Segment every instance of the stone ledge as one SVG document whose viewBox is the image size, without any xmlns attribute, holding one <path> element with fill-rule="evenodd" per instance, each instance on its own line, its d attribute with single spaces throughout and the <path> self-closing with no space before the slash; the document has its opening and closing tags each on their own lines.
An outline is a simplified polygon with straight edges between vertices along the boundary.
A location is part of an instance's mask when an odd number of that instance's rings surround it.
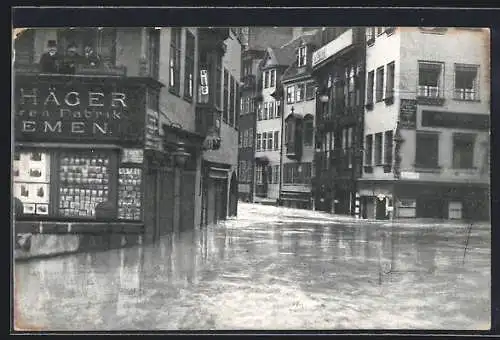
<svg viewBox="0 0 500 340">
<path fill-rule="evenodd" d="M 122 222 L 67 222 L 45 221 L 20 221 L 18 220 L 14 222 L 15 233 L 22 233 L 45 234 L 142 234 L 144 231 L 144 223 Z"/>
</svg>

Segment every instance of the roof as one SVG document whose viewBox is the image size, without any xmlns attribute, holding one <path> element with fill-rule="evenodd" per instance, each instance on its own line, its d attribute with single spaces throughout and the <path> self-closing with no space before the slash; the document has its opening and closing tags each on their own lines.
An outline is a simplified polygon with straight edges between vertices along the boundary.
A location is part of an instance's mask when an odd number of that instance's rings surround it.
<svg viewBox="0 0 500 340">
<path fill-rule="evenodd" d="M 289 65 L 291 65 L 283 72 L 282 80 L 285 81 L 298 77 L 303 76 L 311 76 L 311 68 L 309 63 L 306 67 L 297 68 L 297 61 L 295 57 L 295 49 L 302 45 L 311 45 L 315 48 L 319 48 L 321 45 L 321 30 L 315 30 L 313 31 L 307 32 L 302 35 L 289 43 L 289 45 L 294 46 L 294 50 L 291 55 L 293 59 Z"/>
</svg>

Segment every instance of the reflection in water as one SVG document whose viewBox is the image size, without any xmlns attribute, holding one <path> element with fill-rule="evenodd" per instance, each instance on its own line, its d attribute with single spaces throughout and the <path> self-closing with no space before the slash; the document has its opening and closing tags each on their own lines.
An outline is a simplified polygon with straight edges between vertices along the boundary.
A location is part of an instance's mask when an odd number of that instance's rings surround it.
<svg viewBox="0 0 500 340">
<path fill-rule="evenodd" d="M 163 237 L 157 244 L 15 264 L 17 324 L 56 329 L 98 329 L 261 328 L 274 329 L 278 328 L 393 327 L 404 325 L 435 328 L 466 327 L 483 316 L 488 317 L 484 302 L 489 296 L 484 286 L 489 280 L 488 248 L 481 252 L 471 252 L 468 264 L 457 268 L 455 258 L 464 252 L 436 240 L 442 232 L 450 239 L 462 237 L 449 231 L 432 228 L 422 232 L 417 229 L 368 225 L 319 224 L 306 226 L 300 222 L 284 222 L 276 225 L 231 219 L 220 225 Z M 454 303 L 443 312 L 440 308 L 452 295 Z M 386 315 L 398 315 L 397 325 Z M 419 301 L 427 301 L 425 306 L 418 305 Z M 485 232 L 485 247 L 489 236 Z M 468 277 L 466 282 L 458 277 Z M 437 252 L 441 260 L 436 261 Z"/>
</svg>

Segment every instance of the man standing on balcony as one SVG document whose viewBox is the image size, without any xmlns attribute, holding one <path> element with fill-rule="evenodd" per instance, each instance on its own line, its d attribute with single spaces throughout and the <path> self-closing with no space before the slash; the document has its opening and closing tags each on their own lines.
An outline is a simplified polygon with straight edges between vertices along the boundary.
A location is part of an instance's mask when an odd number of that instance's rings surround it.
<svg viewBox="0 0 500 340">
<path fill-rule="evenodd" d="M 60 72 L 66 74 L 74 74 L 76 70 L 76 68 L 78 64 L 82 64 L 83 60 L 82 61 L 82 56 L 77 53 L 77 47 L 75 43 L 70 43 L 67 48 L 67 50 L 62 67 L 61 66 Z"/>
<path fill-rule="evenodd" d="M 57 48 L 57 44 L 55 40 L 49 40 L 47 46 L 48 50 L 41 56 L 40 61 L 41 72 L 52 73 L 57 73 L 58 71 L 61 58 L 58 52 Z"/>
<path fill-rule="evenodd" d="M 86 64 L 92 67 L 99 67 L 100 61 L 100 59 L 98 55 L 93 49 L 90 44 L 87 44 L 85 48 L 85 56 Z"/>
</svg>

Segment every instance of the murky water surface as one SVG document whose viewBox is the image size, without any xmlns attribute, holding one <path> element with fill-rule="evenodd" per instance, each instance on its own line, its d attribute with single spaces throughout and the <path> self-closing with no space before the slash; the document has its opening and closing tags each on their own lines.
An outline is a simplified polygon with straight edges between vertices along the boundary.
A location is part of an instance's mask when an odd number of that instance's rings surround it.
<svg viewBox="0 0 500 340">
<path fill-rule="evenodd" d="M 245 204 L 239 204 L 239 218 L 205 229 L 162 239 L 158 244 L 91 254 L 84 254 L 15 264 L 15 307 L 16 323 L 20 328 L 38 330 L 89 330 L 276 329 L 280 330 L 295 329 L 488 329 L 490 325 L 490 225 L 473 225 L 464 262 L 464 250 L 468 226 L 464 224 L 380 223 L 360 221 L 309 211 Z"/>
</svg>

